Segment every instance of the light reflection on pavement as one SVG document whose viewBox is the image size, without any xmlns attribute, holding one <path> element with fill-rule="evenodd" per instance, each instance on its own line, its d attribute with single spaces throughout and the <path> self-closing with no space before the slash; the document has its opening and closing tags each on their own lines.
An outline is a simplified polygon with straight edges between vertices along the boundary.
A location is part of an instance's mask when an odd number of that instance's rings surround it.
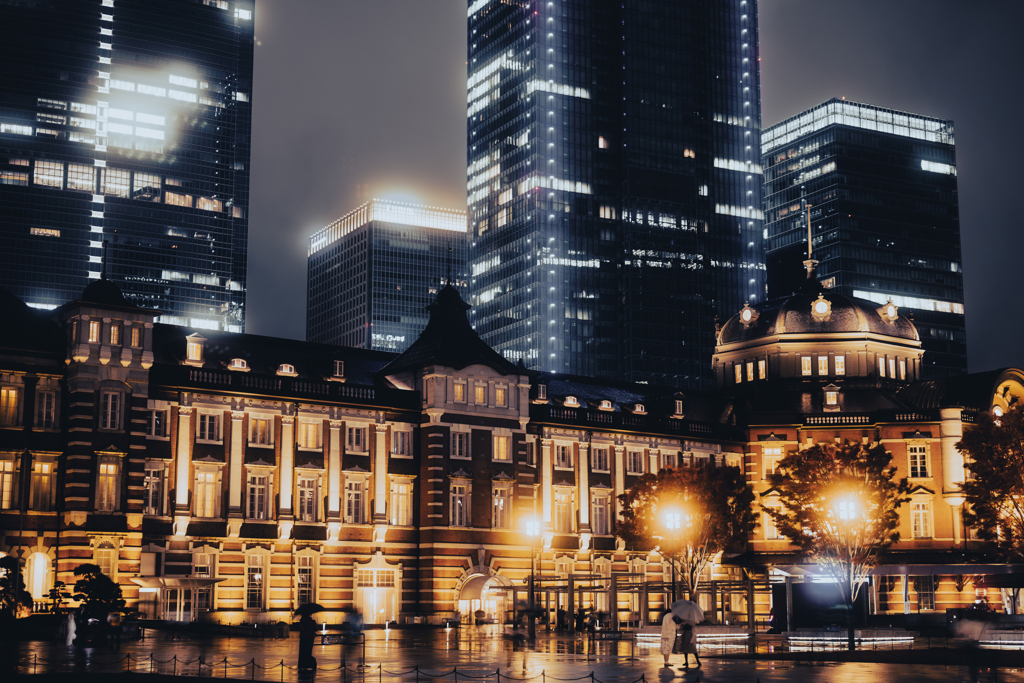
<svg viewBox="0 0 1024 683">
<path fill-rule="evenodd" d="M 610 683 L 631 683 L 643 677 L 649 683 L 674 680 L 683 683 L 710 681 L 745 683 L 787 681 L 834 683 L 877 683 L 881 681 L 968 681 L 967 668 L 955 666 L 857 663 L 804 664 L 799 662 L 703 658 L 703 668 L 682 671 L 682 656 L 673 655 L 673 669 L 664 669 L 655 643 L 634 645 L 624 642 L 590 643 L 570 637 L 539 637 L 535 648 L 514 648 L 497 627 L 484 626 L 458 629 L 416 629 L 366 632 L 365 659 L 370 668 L 360 669 L 364 648 L 359 645 L 315 645 L 314 652 L 320 670 L 315 680 L 326 682 L 418 681 L 457 669 L 460 679 L 489 676 L 492 682 L 498 670 L 503 678 L 588 679 L 592 671 L 595 680 Z M 68 648 L 61 643 L 35 641 L 18 644 L 18 672 L 117 672 L 126 670 L 206 677 L 300 681 L 297 669 L 298 636 L 280 640 L 218 636 L 175 638 L 170 632 L 149 630 L 144 641 L 123 641 L 120 646 Z M 1000 671 L 1000 681 L 1024 681 L 1024 674 L 1018 668 Z M 454 677 L 448 676 L 437 680 L 454 683 Z M 343 659 L 347 668 L 343 675 L 339 668 Z M 421 669 L 418 678 L 413 666 Z"/>
</svg>

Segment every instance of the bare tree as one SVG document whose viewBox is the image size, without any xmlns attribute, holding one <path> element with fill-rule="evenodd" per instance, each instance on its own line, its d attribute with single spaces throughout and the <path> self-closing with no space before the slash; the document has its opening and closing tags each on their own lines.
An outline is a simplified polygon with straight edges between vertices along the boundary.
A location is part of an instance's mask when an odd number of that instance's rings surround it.
<svg viewBox="0 0 1024 683">
<path fill-rule="evenodd" d="M 878 552 L 898 540 L 899 508 L 908 498 L 909 487 L 906 481 L 893 482 L 896 468 L 890 466 L 892 455 L 879 445 L 868 447 L 858 444 L 837 445 L 823 444 L 789 454 L 779 464 L 770 480 L 782 507 L 765 507 L 780 533 L 812 559 L 835 581 L 848 612 L 848 648 L 854 650 L 853 605 L 871 570 L 877 565 Z"/>
</svg>

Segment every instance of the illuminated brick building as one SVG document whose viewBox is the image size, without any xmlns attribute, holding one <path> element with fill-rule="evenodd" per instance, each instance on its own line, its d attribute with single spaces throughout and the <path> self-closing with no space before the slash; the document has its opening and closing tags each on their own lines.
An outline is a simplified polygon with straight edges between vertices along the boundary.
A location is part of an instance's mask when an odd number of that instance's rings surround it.
<svg viewBox="0 0 1024 683">
<path fill-rule="evenodd" d="M 370 623 L 471 619 L 478 609 L 497 622 L 512 618 L 535 552 L 543 576 L 542 595 L 549 609 L 589 606 L 620 622 L 653 620 L 671 595 L 669 566 L 657 553 L 634 552 L 615 539 L 618 499 L 644 473 L 667 467 L 735 466 L 743 468 L 761 506 L 773 505 L 765 476 L 783 454 L 823 441 L 883 443 L 913 487 L 896 543 L 873 576 L 867 609 L 876 614 L 929 613 L 974 602 L 976 589 L 957 590 L 959 576 L 1005 572 L 1007 566 L 986 564 L 983 551 L 959 519 L 964 461 L 953 445 L 980 410 L 1001 410 L 1024 394 L 1024 372 L 1009 369 L 934 381 L 919 381 L 921 346 L 915 327 L 895 306 L 880 306 L 807 284 L 793 296 L 742 308 L 720 328 L 713 370 L 720 386 L 713 392 L 680 392 L 672 388 L 528 371 L 502 358 L 471 330 L 461 296 L 451 285 L 439 290 L 424 332 L 401 354 L 152 323 L 155 312 L 130 305 L 112 283 L 102 279 L 46 318 L 4 291 L 0 314 L 7 324 L 0 353 L 0 501 L 0 550 L 24 561 L 29 589 L 40 602 L 55 577 L 71 584 L 76 565 L 95 561 L 122 586 L 129 603 L 151 617 L 236 623 L 288 620 L 296 605 L 313 600 L 326 608 L 325 621 L 339 622 L 344 608 L 357 607 Z M 817 569 L 794 553 L 765 519 L 746 544 L 718 557 L 699 596 L 712 620 L 751 624 L 787 602 L 785 588 L 815 579 Z M 525 536 L 525 520 L 540 519 L 540 537 Z"/>
</svg>

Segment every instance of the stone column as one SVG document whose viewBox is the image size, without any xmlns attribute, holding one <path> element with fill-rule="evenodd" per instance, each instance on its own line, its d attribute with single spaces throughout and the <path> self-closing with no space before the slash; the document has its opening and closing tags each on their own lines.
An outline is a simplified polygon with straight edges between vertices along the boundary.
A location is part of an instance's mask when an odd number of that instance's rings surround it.
<svg viewBox="0 0 1024 683">
<path fill-rule="evenodd" d="M 542 519 L 545 528 L 551 527 L 553 521 L 552 514 L 553 502 L 552 497 L 553 493 L 552 484 L 553 471 L 552 470 L 552 439 L 541 439 L 541 480 L 542 506 Z"/>
<path fill-rule="evenodd" d="M 962 520 L 960 511 L 965 499 L 960 486 L 966 478 L 963 454 L 956 448 L 956 444 L 962 437 L 962 408 L 945 408 L 940 410 L 940 439 L 943 475 L 943 498 L 952 509 L 953 517 L 954 545 L 960 545 L 962 541 Z"/>
<path fill-rule="evenodd" d="M 178 414 L 179 420 L 177 432 L 177 446 L 175 456 L 176 465 L 175 476 L 175 497 L 173 531 L 174 535 L 179 536 L 185 535 L 190 516 L 189 499 L 189 492 L 191 488 L 190 469 L 191 416 L 193 411 L 191 407 L 180 406 Z"/>
<path fill-rule="evenodd" d="M 293 522 L 294 460 L 295 437 L 294 433 L 296 417 L 292 416 L 282 416 L 282 426 L 280 450 L 281 455 L 280 466 L 280 498 L 278 520 L 278 536 L 281 540 L 290 538 Z"/>
<path fill-rule="evenodd" d="M 340 508 L 342 479 L 341 472 L 341 435 L 343 420 L 329 420 L 330 438 L 327 468 L 328 490 L 327 510 L 328 532 L 328 540 L 337 540 L 341 524 Z"/>
<path fill-rule="evenodd" d="M 231 440 L 228 470 L 228 537 L 239 537 L 243 517 L 242 496 L 244 473 L 244 453 L 246 436 L 243 429 L 245 411 L 231 411 Z"/>
<path fill-rule="evenodd" d="M 375 424 L 375 448 L 373 460 L 374 493 L 373 516 L 373 523 L 387 524 L 387 495 L 388 491 L 387 480 L 387 461 L 386 438 L 389 428 L 388 424 Z"/>
<path fill-rule="evenodd" d="M 613 498 L 614 506 L 614 520 L 616 524 L 621 512 L 619 496 L 624 493 L 624 462 L 625 446 L 614 446 L 614 458 L 612 462 L 614 494 Z"/>
<path fill-rule="evenodd" d="M 579 449 L 578 470 L 579 476 L 578 493 L 579 527 L 580 551 L 589 550 L 592 536 L 589 518 L 590 510 L 589 475 L 589 452 L 590 444 L 586 442 L 581 442 L 577 445 Z"/>
</svg>

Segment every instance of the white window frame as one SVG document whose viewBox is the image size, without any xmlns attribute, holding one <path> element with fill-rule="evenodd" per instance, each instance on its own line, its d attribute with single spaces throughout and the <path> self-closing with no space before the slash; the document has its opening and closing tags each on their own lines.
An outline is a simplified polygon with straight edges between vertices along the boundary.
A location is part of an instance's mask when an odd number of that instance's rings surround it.
<svg viewBox="0 0 1024 683">
<path fill-rule="evenodd" d="M 146 461 L 145 466 L 143 504 L 143 514 L 153 516 L 164 516 L 166 507 L 166 475 L 167 471 L 166 464 L 162 461 Z"/>
<path fill-rule="evenodd" d="M 19 498 L 20 467 L 19 466 L 20 458 L 14 456 L 0 458 L 0 509 L 7 510 L 18 508 Z"/>
<path fill-rule="evenodd" d="M 742 361 L 741 361 L 734 364 L 734 383 L 739 384 L 743 382 L 743 365 Z"/>
<path fill-rule="evenodd" d="M 907 443 L 908 473 L 908 477 L 916 479 L 931 478 L 930 455 L 930 449 L 928 443 L 917 443 Z M 915 469 L 915 459 L 919 460 L 919 466 Z"/>
<path fill-rule="evenodd" d="M 467 385 L 466 381 L 457 380 L 453 382 L 453 402 L 458 403 L 467 403 L 467 392 L 466 394 Z"/>
<path fill-rule="evenodd" d="M 36 397 L 37 407 L 34 429 L 55 429 L 57 426 L 57 393 L 53 390 L 44 389 L 37 390 Z"/>
<path fill-rule="evenodd" d="M 367 524 L 367 495 L 365 478 L 346 475 L 344 486 L 344 523 L 349 524 Z"/>
<path fill-rule="evenodd" d="M 610 507 L 611 498 L 609 493 L 597 492 L 591 492 L 591 529 L 593 534 L 598 535 L 611 535 L 611 505 Z"/>
<path fill-rule="evenodd" d="M 764 380 L 767 378 L 766 365 L 766 360 L 760 359 L 758 362 L 758 376 L 759 380 Z"/>
<path fill-rule="evenodd" d="M 840 376 L 845 374 L 845 355 L 836 355 L 834 358 L 835 371 L 835 375 Z"/>
<path fill-rule="evenodd" d="M 929 539 L 934 538 L 934 528 L 933 507 L 932 502 L 929 498 L 921 497 L 911 498 L 911 530 L 913 539 Z"/>
<path fill-rule="evenodd" d="M 573 465 L 573 448 L 571 444 L 555 443 L 553 456 L 553 466 L 557 469 L 572 469 Z"/>
<path fill-rule="evenodd" d="M 368 434 L 367 425 L 346 425 L 346 446 L 345 451 L 349 453 L 365 454 L 369 452 L 368 443 Z"/>
<path fill-rule="evenodd" d="M 487 400 L 488 388 L 486 383 L 476 382 L 473 384 L 474 394 L 474 405 L 487 405 Z"/>
<path fill-rule="evenodd" d="M 197 466 L 194 477 L 193 502 L 193 516 L 203 519 L 220 519 L 221 475 L 221 468 L 210 466 Z"/>
<path fill-rule="evenodd" d="M 272 448 L 274 445 L 274 421 L 273 417 L 264 415 L 250 415 L 249 422 L 249 437 L 248 442 L 250 446 Z M 265 429 L 257 429 L 257 426 L 265 423 Z"/>
<path fill-rule="evenodd" d="M 147 419 L 147 438 L 162 440 L 169 440 L 169 411 L 165 409 L 153 409 L 149 411 Z"/>
<path fill-rule="evenodd" d="M 449 497 L 449 526 L 453 527 L 464 528 L 470 527 L 472 522 L 471 511 L 472 498 L 471 481 L 462 479 L 452 479 L 450 484 Z"/>
<path fill-rule="evenodd" d="M 643 450 L 633 450 L 627 449 L 626 456 L 626 474 L 639 475 L 644 473 L 643 466 L 644 457 Z"/>
<path fill-rule="evenodd" d="M 767 480 L 771 474 L 774 474 L 778 468 L 778 464 L 785 455 L 784 450 L 782 446 L 763 446 L 763 479 Z"/>
<path fill-rule="evenodd" d="M 296 555 L 295 605 L 316 603 L 318 566 L 318 557 L 312 553 L 301 553 Z M 303 601 L 304 593 L 307 598 Z"/>
<path fill-rule="evenodd" d="M 511 516 L 512 502 L 512 488 L 511 483 L 492 483 L 491 528 L 504 529 L 510 528 L 512 515 Z"/>
<path fill-rule="evenodd" d="M 400 429 L 392 429 L 391 452 L 392 457 L 401 458 L 413 458 L 413 453 L 412 442 L 414 433 L 410 430 Z"/>
<path fill-rule="evenodd" d="M 414 491 L 414 482 L 412 478 L 404 477 L 392 477 L 390 486 L 389 521 L 392 526 L 412 526 L 414 519 L 413 511 Z"/>
<path fill-rule="evenodd" d="M 296 441 L 299 449 L 308 450 L 322 450 L 322 422 L 317 420 L 304 420 L 300 419 L 298 422 L 297 437 Z"/>
<path fill-rule="evenodd" d="M 319 503 L 321 496 L 321 478 L 319 473 L 298 472 L 296 476 L 296 504 L 295 509 L 296 521 L 311 523 L 316 523 L 320 521 L 319 510 Z"/>
<path fill-rule="evenodd" d="M 115 455 L 100 455 L 98 459 L 98 468 L 96 478 L 95 508 L 97 512 L 114 512 L 119 509 L 121 464 L 121 458 Z"/>
<path fill-rule="evenodd" d="M 784 536 L 779 531 L 767 509 L 777 509 L 782 506 L 775 500 L 770 500 L 762 503 L 762 508 L 765 540 L 784 540 Z"/>
<path fill-rule="evenodd" d="M 571 487 L 555 486 L 552 498 L 552 524 L 556 533 L 575 533 L 575 492 Z"/>
<path fill-rule="evenodd" d="M 611 446 L 593 446 L 592 453 L 592 470 L 596 472 L 610 472 L 610 460 Z M 598 455 L 600 452 L 601 456 Z"/>
<path fill-rule="evenodd" d="M 504 434 L 492 434 L 492 461 L 499 462 L 512 462 L 512 436 Z"/>
<path fill-rule="evenodd" d="M 55 461 L 33 458 L 30 482 L 30 501 L 29 509 L 37 511 L 50 511 L 54 506 L 54 500 L 56 469 Z"/>
<path fill-rule="evenodd" d="M 269 573 L 269 556 L 262 553 L 250 553 L 246 555 L 245 568 L 245 585 L 244 589 L 245 599 L 244 610 L 249 611 L 264 611 L 266 607 Z"/>
<path fill-rule="evenodd" d="M 272 471 L 268 468 L 247 468 L 246 475 L 246 519 L 261 521 L 273 520 L 273 478 Z"/>
<path fill-rule="evenodd" d="M 464 431 L 452 431 L 452 458 L 457 459 L 471 460 L 472 456 L 471 451 L 471 433 Z M 460 452 L 460 441 L 462 447 Z"/>
<path fill-rule="evenodd" d="M 501 385 L 495 386 L 495 407 L 507 407 L 508 403 L 508 390 L 507 386 Z"/>
<path fill-rule="evenodd" d="M 118 391 L 104 390 L 101 392 L 99 429 L 109 431 L 120 431 L 122 427 L 123 393 Z"/>
<path fill-rule="evenodd" d="M 812 360 L 811 356 L 800 356 L 801 368 L 801 376 L 812 376 Z"/>
<path fill-rule="evenodd" d="M 818 376 L 827 376 L 829 373 L 829 364 L 827 355 L 818 355 Z"/>
<path fill-rule="evenodd" d="M 21 399 L 23 395 L 22 387 L 9 385 L 0 386 L 0 427 L 16 427 L 21 425 Z"/>
<path fill-rule="evenodd" d="M 222 435 L 220 427 L 221 414 L 210 412 L 199 412 L 197 419 L 196 441 L 200 442 L 209 443 L 222 443 Z M 210 435 L 212 430 L 213 436 Z"/>
</svg>

